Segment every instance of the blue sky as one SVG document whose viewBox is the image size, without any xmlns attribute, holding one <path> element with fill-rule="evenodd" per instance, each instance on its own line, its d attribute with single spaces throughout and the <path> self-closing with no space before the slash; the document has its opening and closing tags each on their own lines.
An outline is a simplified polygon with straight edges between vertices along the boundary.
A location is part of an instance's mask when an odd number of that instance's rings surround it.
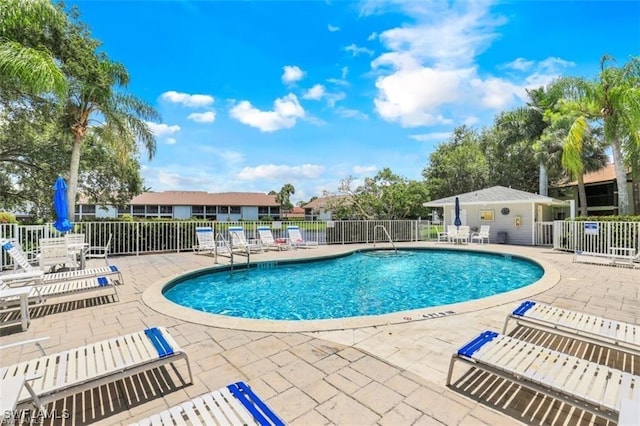
<svg viewBox="0 0 640 426">
<path fill-rule="evenodd" d="M 269 192 L 291 182 L 296 189 L 293 202 L 336 191 L 341 180 L 351 176 L 358 181 L 386 167 L 408 179 L 420 179 L 430 153 L 463 123 L 478 128 L 491 123 L 496 113 L 523 104 L 526 88 L 538 87 L 561 75 L 595 77 L 603 54 L 613 55 L 620 65 L 640 52 L 640 1 L 403 1 L 399 0 L 379 1 L 108 1 L 68 1 L 78 6 L 83 20 L 111 59 L 123 63 L 131 74 L 130 92 L 155 106 L 162 116 L 161 123 L 148 123 L 157 136 L 157 156 L 149 163 L 142 154 L 144 184 L 154 190 L 248 191 Z"/>
</svg>

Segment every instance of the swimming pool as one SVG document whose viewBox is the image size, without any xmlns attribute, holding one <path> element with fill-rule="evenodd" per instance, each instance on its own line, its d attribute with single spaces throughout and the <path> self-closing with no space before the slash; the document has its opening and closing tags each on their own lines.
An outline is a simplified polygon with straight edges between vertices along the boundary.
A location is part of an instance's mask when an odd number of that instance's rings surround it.
<svg viewBox="0 0 640 426">
<path fill-rule="evenodd" d="M 231 272 L 228 268 L 202 271 L 184 276 L 170 282 L 163 290 L 163 296 L 175 303 L 198 311 L 233 317 L 276 320 L 313 320 L 378 315 L 421 308 L 445 305 L 483 298 L 527 286 L 541 278 L 544 272 L 537 263 L 515 256 L 475 251 L 427 249 L 399 250 L 398 255 L 382 255 L 390 252 L 362 251 L 326 259 L 307 261 L 278 261 L 253 264 L 251 268 Z"/>
</svg>

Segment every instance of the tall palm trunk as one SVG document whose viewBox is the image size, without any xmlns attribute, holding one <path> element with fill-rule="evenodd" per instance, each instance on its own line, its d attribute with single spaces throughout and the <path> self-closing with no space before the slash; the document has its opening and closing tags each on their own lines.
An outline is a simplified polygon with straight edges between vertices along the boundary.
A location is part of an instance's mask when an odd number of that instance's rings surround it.
<svg viewBox="0 0 640 426">
<path fill-rule="evenodd" d="M 578 192 L 580 208 L 580 216 L 584 217 L 588 217 L 588 211 L 586 191 L 584 182 L 583 173 L 579 173 L 577 178 L 578 188 Z"/>
<path fill-rule="evenodd" d="M 74 222 L 75 218 L 75 213 L 76 197 L 78 185 L 78 181 L 82 140 L 82 136 L 76 133 L 74 136 L 74 141 L 72 150 L 71 161 L 68 183 L 67 184 L 68 209 L 69 219 Z"/>
<path fill-rule="evenodd" d="M 629 200 L 627 188 L 627 177 L 626 168 L 623 161 L 621 149 L 619 141 L 617 137 L 611 138 L 611 143 L 613 158 L 615 169 L 618 194 L 618 215 L 629 215 Z"/>
<path fill-rule="evenodd" d="M 548 176 L 546 167 L 543 161 L 540 161 L 539 166 L 539 194 L 544 196 L 548 196 Z"/>
</svg>

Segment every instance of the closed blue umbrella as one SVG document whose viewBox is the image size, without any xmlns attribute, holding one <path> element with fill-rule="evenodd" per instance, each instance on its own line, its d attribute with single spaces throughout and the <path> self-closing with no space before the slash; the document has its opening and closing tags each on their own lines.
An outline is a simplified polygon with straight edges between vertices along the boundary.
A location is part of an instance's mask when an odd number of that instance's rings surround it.
<svg viewBox="0 0 640 426">
<path fill-rule="evenodd" d="M 460 204 L 459 199 L 457 196 L 455 199 L 454 211 L 455 215 L 454 225 L 457 227 L 461 226 L 462 224 L 460 217 Z"/>
<path fill-rule="evenodd" d="M 67 187 L 66 183 L 62 177 L 58 177 L 53 187 L 54 191 L 53 203 L 56 216 L 56 220 L 53 226 L 60 232 L 68 232 L 73 228 L 73 224 L 69 221 L 69 217 L 67 203 Z"/>
</svg>

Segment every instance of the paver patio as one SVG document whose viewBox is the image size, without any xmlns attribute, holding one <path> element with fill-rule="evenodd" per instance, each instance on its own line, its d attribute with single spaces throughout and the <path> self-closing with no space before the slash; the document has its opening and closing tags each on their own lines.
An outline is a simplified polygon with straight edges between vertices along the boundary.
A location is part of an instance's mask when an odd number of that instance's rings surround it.
<svg viewBox="0 0 640 426">
<path fill-rule="evenodd" d="M 102 298 L 47 305 L 31 310 L 32 321 L 28 331 L 21 332 L 19 326 L 1 329 L 0 345 L 43 336 L 51 337 L 44 345 L 48 354 L 156 325 L 166 326 L 189 356 L 195 384 L 185 386 L 186 373 L 182 367 L 161 369 L 59 401 L 53 408 L 70 410 L 71 419 L 55 419 L 54 424 L 126 424 L 232 382 L 244 380 L 288 423 L 294 425 L 343 425 L 484 424 L 489 425 L 523 423 L 594 423 L 591 415 L 535 395 L 499 379 L 458 367 L 454 378 L 464 377 L 451 390 L 444 385 L 450 357 L 454 350 L 484 329 L 501 330 L 506 315 L 516 304 L 499 297 L 484 299 L 470 311 L 432 318 L 413 317 L 402 323 L 330 331 L 292 332 L 247 331 L 200 324 L 169 316 L 146 305 L 141 295 L 152 285 L 184 272 L 213 265 L 212 257 L 185 253 L 169 253 L 140 256 L 116 257 L 110 260 L 124 273 L 125 285 L 119 288 L 120 302 Z M 529 297 L 542 302 L 634 323 L 640 323 L 640 270 L 572 263 L 572 255 L 545 248 L 492 245 L 471 248 L 508 252 L 532 257 L 546 263 L 559 272 L 559 281 L 541 293 Z M 251 255 L 252 261 L 292 257 L 327 255 L 364 246 L 324 246 L 316 249 Z M 23 346 L 0 351 L 0 366 L 37 356 L 36 346 Z M 635 374 L 640 374 L 640 360 L 635 360 L 630 367 Z M 417 246 L 431 246 L 435 243 L 416 243 Z"/>
</svg>

